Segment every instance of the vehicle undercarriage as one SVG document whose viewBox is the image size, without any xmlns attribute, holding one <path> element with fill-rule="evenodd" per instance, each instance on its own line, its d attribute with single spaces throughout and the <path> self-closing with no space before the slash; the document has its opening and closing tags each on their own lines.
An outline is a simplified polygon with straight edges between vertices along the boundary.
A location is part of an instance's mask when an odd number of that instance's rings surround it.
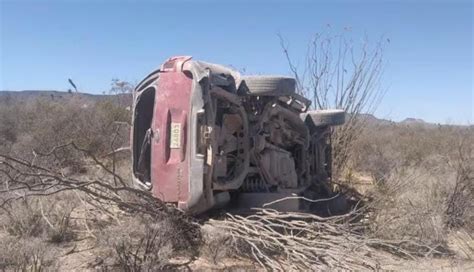
<svg viewBox="0 0 474 272">
<path fill-rule="evenodd" d="M 243 76 L 227 67 L 179 58 L 172 58 L 165 63 L 160 71 L 147 77 L 137 88 L 134 97 L 134 128 L 132 134 L 134 176 L 137 183 L 150 190 L 159 198 L 167 202 L 174 202 L 183 209 L 196 213 L 231 203 L 240 207 L 261 207 L 268 203 L 271 208 L 282 210 L 306 209 L 310 203 L 302 201 L 295 196 L 313 197 L 315 192 L 328 190 L 328 182 L 331 177 L 331 127 L 344 123 L 344 112 L 339 110 L 309 110 L 310 101 L 297 93 L 294 79 L 286 77 L 262 76 Z M 186 107 L 180 99 L 188 99 L 190 106 Z M 289 201 L 277 201 L 286 197 L 295 197 Z M 165 110 L 164 117 L 159 116 L 161 110 Z"/>
</svg>

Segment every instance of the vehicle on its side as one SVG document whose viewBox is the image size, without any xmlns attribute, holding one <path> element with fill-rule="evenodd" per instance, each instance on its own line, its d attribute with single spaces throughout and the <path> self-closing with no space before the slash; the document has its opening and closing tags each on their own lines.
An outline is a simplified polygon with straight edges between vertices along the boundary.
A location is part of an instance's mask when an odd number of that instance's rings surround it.
<svg viewBox="0 0 474 272">
<path fill-rule="evenodd" d="M 269 207 L 286 211 L 305 208 L 310 204 L 300 201 L 274 201 L 289 196 L 300 196 L 311 197 L 319 190 L 327 190 L 327 183 L 331 177 L 331 156 L 330 127 L 343 124 L 346 114 L 341 110 L 309 110 L 310 100 L 296 93 L 295 78 L 275 76 L 245 76 L 224 66 L 194 60 L 190 57 L 180 56 L 168 59 L 158 70 L 154 71 L 141 81 L 134 91 L 133 124 L 131 139 L 134 182 L 143 188 L 152 191 L 153 195 L 165 202 L 175 204 L 181 209 L 195 214 L 229 203 L 235 203 L 239 206 L 260 207 L 267 203 L 273 203 Z"/>
</svg>

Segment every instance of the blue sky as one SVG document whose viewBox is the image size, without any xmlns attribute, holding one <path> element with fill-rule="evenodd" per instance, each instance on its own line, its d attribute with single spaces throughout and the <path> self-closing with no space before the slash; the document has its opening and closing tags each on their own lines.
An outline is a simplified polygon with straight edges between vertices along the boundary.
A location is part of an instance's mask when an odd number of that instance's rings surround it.
<svg viewBox="0 0 474 272">
<path fill-rule="evenodd" d="M 289 74 L 288 67 L 280 47 L 277 33 L 281 33 L 288 41 L 293 56 L 297 60 L 303 57 L 307 43 L 314 33 L 329 30 L 336 34 L 350 26 L 352 38 L 362 38 L 365 33 L 374 43 L 382 36 L 391 38 L 385 54 L 387 62 L 382 84 L 388 91 L 376 114 L 380 117 L 396 120 L 412 117 L 421 118 L 431 122 L 466 123 L 473 121 L 473 6 L 472 1 L 250 1 L 184 1 L 46 1 L 0 0 L 1 35 L 0 52 L 0 90 L 50 89 L 65 90 L 69 88 L 67 79 L 72 78 L 81 90 L 92 93 L 107 91 L 113 78 L 136 82 L 168 57 L 174 55 L 191 55 L 198 59 L 245 68 L 248 73 L 273 74 Z"/>
</svg>

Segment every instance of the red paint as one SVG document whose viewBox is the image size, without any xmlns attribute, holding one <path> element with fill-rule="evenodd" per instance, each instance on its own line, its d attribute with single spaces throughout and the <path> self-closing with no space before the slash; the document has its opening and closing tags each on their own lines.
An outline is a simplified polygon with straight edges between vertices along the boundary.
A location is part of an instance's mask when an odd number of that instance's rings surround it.
<svg viewBox="0 0 474 272">
<path fill-rule="evenodd" d="M 188 198 L 189 184 L 189 166 L 188 159 L 186 155 L 189 151 L 187 143 L 187 122 L 190 106 L 190 99 L 192 84 L 192 79 L 187 76 L 181 71 L 174 69 L 167 69 L 161 73 L 157 84 L 157 90 L 155 98 L 155 109 L 152 127 L 153 131 L 153 137 L 151 155 L 151 179 L 154 195 L 164 201 L 177 203 L 182 208 L 186 208 L 186 202 Z M 179 148 L 170 148 L 172 123 L 180 123 L 180 139 Z"/>
</svg>

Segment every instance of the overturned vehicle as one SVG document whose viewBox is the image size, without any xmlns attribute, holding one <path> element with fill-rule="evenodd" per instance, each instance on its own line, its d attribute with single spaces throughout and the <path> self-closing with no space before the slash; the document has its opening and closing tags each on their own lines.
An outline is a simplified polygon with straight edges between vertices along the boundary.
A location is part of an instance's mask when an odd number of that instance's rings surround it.
<svg viewBox="0 0 474 272">
<path fill-rule="evenodd" d="M 331 177 L 331 156 L 330 127 L 344 124 L 345 113 L 341 110 L 309 110 L 310 101 L 295 92 L 295 79 L 287 77 L 263 76 L 243 76 L 231 69 L 223 66 L 194 60 L 190 57 L 173 57 L 141 81 L 134 91 L 133 124 L 131 139 L 134 182 L 142 188 L 152 191 L 153 195 L 165 202 L 176 204 L 179 208 L 191 213 L 200 213 L 221 205 L 233 205 L 245 207 L 261 207 L 266 204 L 273 208 L 285 211 L 309 208 L 306 200 L 322 190 L 327 190 L 327 183 Z"/>
</svg>

